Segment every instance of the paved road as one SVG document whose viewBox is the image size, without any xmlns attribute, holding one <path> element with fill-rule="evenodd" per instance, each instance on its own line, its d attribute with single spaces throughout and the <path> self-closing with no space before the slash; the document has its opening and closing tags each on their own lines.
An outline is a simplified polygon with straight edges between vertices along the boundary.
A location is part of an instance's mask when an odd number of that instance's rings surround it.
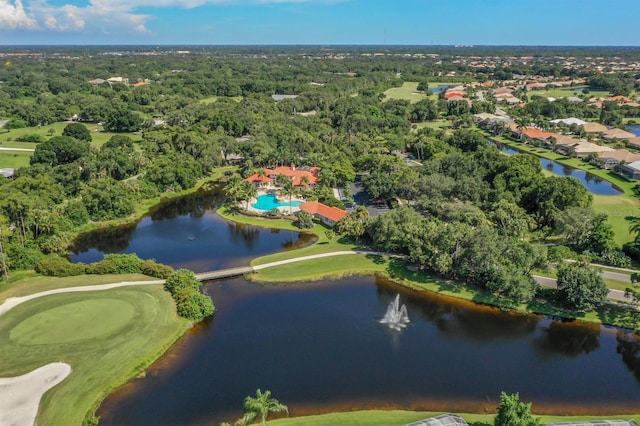
<svg viewBox="0 0 640 426">
<path fill-rule="evenodd" d="M 557 280 L 553 278 L 546 277 L 535 275 L 533 275 L 534 280 L 539 284 L 544 287 L 553 288 L 557 288 Z M 629 302 L 630 300 L 625 297 L 623 291 L 613 289 L 609 289 L 608 298 L 612 300 L 624 302 Z"/>
<path fill-rule="evenodd" d="M 34 152 L 35 150 L 36 149 L 20 148 L 16 148 L 0 147 L 0 151 L 9 151 L 28 152 Z"/>
</svg>

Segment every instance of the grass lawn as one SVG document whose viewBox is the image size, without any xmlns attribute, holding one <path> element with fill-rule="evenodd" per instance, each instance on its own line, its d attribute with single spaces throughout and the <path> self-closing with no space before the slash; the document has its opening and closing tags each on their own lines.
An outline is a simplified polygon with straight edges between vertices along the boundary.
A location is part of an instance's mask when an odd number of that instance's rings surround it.
<svg viewBox="0 0 640 426">
<path fill-rule="evenodd" d="M 412 103 L 416 103 L 421 100 L 428 97 L 422 92 L 417 91 L 418 82 L 404 82 L 402 86 L 388 89 L 384 93 L 386 96 L 385 100 L 393 99 L 397 99 L 406 100 Z"/>
<path fill-rule="evenodd" d="M 417 130 L 428 127 L 428 128 L 437 129 L 442 129 L 443 127 L 447 127 L 452 125 L 452 124 L 451 120 L 440 119 L 438 120 L 431 121 L 425 122 L 415 123 L 416 129 L 414 130 Z"/>
<path fill-rule="evenodd" d="M 28 167 L 32 153 L 30 152 L 6 151 L 0 151 L 0 168 L 15 168 Z"/>
<path fill-rule="evenodd" d="M 267 423 L 271 426 L 307 425 L 320 426 L 346 425 L 363 426 L 398 426 L 442 414 L 441 412 L 420 412 L 395 410 L 391 411 L 382 411 L 368 410 L 350 412 L 334 413 L 302 417 L 277 419 Z M 634 419 L 639 422 L 640 416 L 636 415 L 592 416 L 546 416 L 539 416 L 543 424 L 554 422 L 564 422 L 586 420 L 611 419 Z M 459 413 L 471 426 L 488 426 L 493 425 L 495 414 L 477 414 Z"/>
<path fill-rule="evenodd" d="M 200 100 L 199 102 L 204 104 L 208 104 L 212 103 L 217 102 L 217 100 L 221 98 L 225 98 L 225 97 L 217 96 L 210 96 L 212 97 L 205 98 Z M 226 97 L 228 99 L 235 100 L 233 101 L 239 102 L 243 100 L 243 96 L 238 96 L 234 97 Z"/>
<path fill-rule="evenodd" d="M 8 132 L 0 133 L 0 146 L 10 147 L 9 143 L 14 142 L 17 137 L 29 134 L 36 134 L 42 136 L 45 140 L 50 138 L 49 131 L 53 129 L 53 136 L 57 136 L 62 135 L 63 129 L 70 123 L 60 122 L 49 125 L 38 127 L 29 127 L 18 129 L 12 129 Z M 92 135 L 92 146 L 98 148 L 104 144 L 108 139 L 117 134 L 103 131 L 102 126 L 92 123 L 83 123 Z M 119 135 L 128 136 L 135 142 L 141 141 L 141 135 L 137 135 L 132 133 L 116 133 Z M 15 147 L 33 148 L 35 144 L 17 143 L 21 145 Z"/>
<path fill-rule="evenodd" d="M 559 98 L 568 97 L 578 97 L 583 93 L 579 92 L 576 92 L 575 89 L 587 86 L 578 86 L 570 88 L 557 88 L 546 90 L 541 91 L 535 90 L 528 92 L 529 98 L 536 96 Z M 586 96 L 593 97 L 607 97 L 611 96 L 611 92 L 599 90 L 590 91 Z"/>
<path fill-rule="evenodd" d="M 84 275 L 60 278 L 43 276 L 35 276 L 6 283 L 0 281 L 0 303 L 11 297 L 23 296 L 54 289 L 61 288 L 96 285 L 120 282 L 123 281 L 138 281 L 155 280 L 155 278 L 139 274 L 123 274 L 121 275 Z"/>
<path fill-rule="evenodd" d="M 45 425 L 79 425 L 91 413 L 110 391 L 143 371 L 182 335 L 188 326 L 188 321 L 178 318 L 175 313 L 174 302 L 159 284 L 141 287 L 128 287 L 96 292 L 70 293 L 43 297 L 24 303 L 2 316 L 0 323 L 0 377 L 7 377 L 20 375 L 51 362 L 59 361 L 69 363 L 73 370 L 69 377 L 45 394 L 40 407 L 37 423 Z"/>
</svg>

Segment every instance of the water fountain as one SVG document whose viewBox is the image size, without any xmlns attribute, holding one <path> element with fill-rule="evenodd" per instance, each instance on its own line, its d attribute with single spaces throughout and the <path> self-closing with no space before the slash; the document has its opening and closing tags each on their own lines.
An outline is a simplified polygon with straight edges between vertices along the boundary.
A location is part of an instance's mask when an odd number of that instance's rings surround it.
<svg viewBox="0 0 640 426">
<path fill-rule="evenodd" d="M 399 295 L 398 293 L 396 297 L 389 305 L 386 312 L 384 317 L 380 321 L 380 323 L 387 324 L 389 328 L 393 329 L 397 331 L 401 331 L 410 322 L 407 311 L 406 305 L 400 306 Z"/>
</svg>

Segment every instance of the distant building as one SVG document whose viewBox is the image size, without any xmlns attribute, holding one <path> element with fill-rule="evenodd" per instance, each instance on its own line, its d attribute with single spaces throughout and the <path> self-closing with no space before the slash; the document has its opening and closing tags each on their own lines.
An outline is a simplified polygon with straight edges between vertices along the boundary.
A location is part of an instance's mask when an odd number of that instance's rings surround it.
<svg viewBox="0 0 640 426">
<path fill-rule="evenodd" d="M 259 173 L 255 173 L 247 178 L 246 180 L 254 184 L 255 188 L 267 188 L 271 186 L 277 186 L 276 181 L 278 175 L 285 175 L 290 179 L 294 187 L 308 187 L 313 188 L 318 181 L 320 180 L 318 176 L 320 169 L 319 167 L 306 167 L 308 166 L 296 167 L 294 164 L 289 167 L 285 166 L 278 167 L 274 169 L 265 169 Z"/>
<path fill-rule="evenodd" d="M 270 96 L 276 101 L 280 101 L 286 99 L 294 99 L 298 97 L 300 95 L 292 95 L 278 94 L 274 94 Z"/>
</svg>

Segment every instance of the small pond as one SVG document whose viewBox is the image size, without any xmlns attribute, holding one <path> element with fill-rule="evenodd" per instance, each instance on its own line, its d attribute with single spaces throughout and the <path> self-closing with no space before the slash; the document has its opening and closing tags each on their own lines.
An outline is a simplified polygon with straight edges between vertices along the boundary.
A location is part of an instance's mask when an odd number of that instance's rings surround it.
<svg viewBox="0 0 640 426">
<path fill-rule="evenodd" d="M 101 260 L 105 253 L 137 253 L 142 259 L 152 259 L 170 265 L 175 268 L 188 268 L 198 273 L 220 268 L 248 265 L 251 260 L 257 257 L 274 252 L 301 247 L 312 242 L 315 237 L 308 234 L 291 231 L 262 228 L 228 221 L 215 214 L 215 210 L 221 205 L 224 199 L 223 194 L 218 190 L 200 192 L 181 198 L 162 203 L 149 215 L 142 218 L 139 222 L 126 226 L 101 230 L 81 235 L 73 244 L 69 257 L 74 262 L 90 263 Z"/>
<path fill-rule="evenodd" d="M 443 91 L 446 91 L 448 88 L 453 87 L 455 86 L 452 85 L 438 85 L 438 86 L 431 88 L 429 88 L 429 92 L 436 94 L 438 94 Z"/>
<path fill-rule="evenodd" d="M 101 425 L 211 425 L 240 418 L 244 396 L 255 394 L 257 388 L 272 390 L 273 396 L 289 406 L 291 415 L 370 408 L 396 408 L 470 412 L 496 408 L 500 392 L 519 392 L 522 400 L 532 401 L 537 412 L 591 413 L 632 413 L 640 411 L 640 337 L 624 331 L 581 322 L 565 322 L 534 315 L 518 315 L 433 294 L 413 292 L 376 277 L 356 277 L 347 279 L 282 286 L 258 285 L 240 279 L 210 283 L 206 288 L 218 308 L 214 318 L 192 330 L 157 363 L 143 379 L 133 381 L 108 398 L 100 408 Z M 411 321 L 401 333 L 379 322 L 398 293 Z"/>
<path fill-rule="evenodd" d="M 547 170 L 559 176 L 571 176 L 579 180 L 591 193 L 599 195 L 618 195 L 623 193 L 610 182 L 588 172 L 564 165 L 552 160 L 538 157 L 542 165 L 543 169 Z M 521 153 L 520 151 L 500 144 L 491 142 L 503 152 L 510 155 L 516 155 Z"/>
</svg>

